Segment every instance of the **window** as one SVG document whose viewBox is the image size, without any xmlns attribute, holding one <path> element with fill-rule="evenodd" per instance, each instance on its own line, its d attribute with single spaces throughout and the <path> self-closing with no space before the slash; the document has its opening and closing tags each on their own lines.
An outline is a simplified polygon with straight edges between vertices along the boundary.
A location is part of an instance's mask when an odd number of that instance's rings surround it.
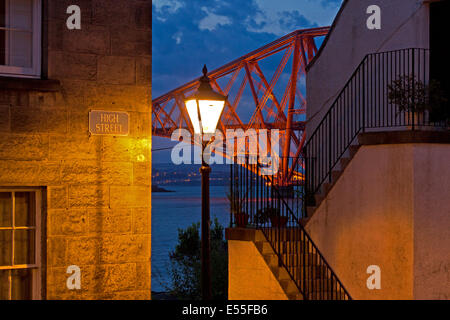
<svg viewBox="0 0 450 320">
<path fill-rule="evenodd" d="M 33 77 L 35 78 L 40 76 L 41 68 L 41 0 L 0 0 L 0 75 L 4 76 L 25 77 Z"/>
<path fill-rule="evenodd" d="M 40 267 L 40 204 L 41 194 L 39 190 L 32 191 L 24 189 L 10 190 L 0 189 L 0 300 L 17 300 L 40 299 L 40 276 L 41 272 Z"/>
</svg>

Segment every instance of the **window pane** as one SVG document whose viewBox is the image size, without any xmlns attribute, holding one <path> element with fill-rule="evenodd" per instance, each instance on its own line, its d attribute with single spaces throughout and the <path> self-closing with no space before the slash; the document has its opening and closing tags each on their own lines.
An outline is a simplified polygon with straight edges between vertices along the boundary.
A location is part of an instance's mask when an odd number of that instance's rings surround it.
<svg viewBox="0 0 450 320">
<path fill-rule="evenodd" d="M 4 30 L 0 30 L 0 65 L 6 65 L 6 55 L 7 57 L 6 48 L 6 31 Z M 6 27 L 6 23 L 7 19 L 6 14 L 6 1 L 8 0 L 0 0 L 0 27 Z"/>
<path fill-rule="evenodd" d="M 0 192 L 0 227 L 12 227 L 12 212 L 11 214 L 12 206 L 12 194 L 9 192 Z"/>
<path fill-rule="evenodd" d="M 0 30 L 0 65 L 6 65 L 6 46 L 5 48 L 6 40 L 6 33 L 4 30 Z M 1 3 L 1 0 L 0 1 Z"/>
<path fill-rule="evenodd" d="M 10 53 L 9 58 L 10 56 L 10 61 L 9 65 L 12 66 L 29 68 L 32 67 L 32 33 L 28 32 L 24 32 L 10 31 Z"/>
<path fill-rule="evenodd" d="M 11 273 L 12 294 L 11 296 L 12 300 L 32 300 L 32 270 L 28 269 L 18 269 L 16 270 L 12 270 Z"/>
<path fill-rule="evenodd" d="M 10 2 L 10 27 L 16 29 L 31 31 L 32 29 L 32 0 L 15 0 Z"/>
<path fill-rule="evenodd" d="M 9 298 L 9 270 L 0 270 L 0 300 L 8 300 Z"/>
<path fill-rule="evenodd" d="M 6 25 L 6 0 L 0 0 L 0 27 L 5 27 Z"/>
<path fill-rule="evenodd" d="M 0 230 L 0 266 L 7 266 L 12 265 L 12 231 L 10 230 Z"/>
<path fill-rule="evenodd" d="M 14 265 L 27 264 L 35 264 L 34 249 L 34 240 L 35 230 L 15 230 L 14 235 Z"/>
<path fill-rule="evenodd" d="M 15 226 L 18 227 L 31 226 L 35 226 L 35 194 L 34 192 L 15 192 Z"/>
</svg>

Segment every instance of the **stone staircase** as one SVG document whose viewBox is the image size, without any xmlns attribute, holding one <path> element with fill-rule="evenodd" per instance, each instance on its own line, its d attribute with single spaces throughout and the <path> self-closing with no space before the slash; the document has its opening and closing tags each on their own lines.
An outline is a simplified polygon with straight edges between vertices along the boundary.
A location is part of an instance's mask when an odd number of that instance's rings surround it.
<svg viewBox="0 0 450 320">
<path fill-rule="evenodd" d="M 254 243 L 259 252 L 264 259 L 267 265 L 279 283 L 289 300 L 305 300 L 305 298 L 309 300 L 341 300 L 345 299 L 345 293 L 336 291 L 337 285 L 335 281 L 328 276 L 328 271 L 326 266 L 320 263 L 321 260 L 317 253 L 314 253 L 311 247 L 299 240 L 292 239 L 291 235 L 299 231 L 290 228 L 278 236 L 281 238 L 279 251 L 280 258 L 275 252 L 263 233 L 256 237 Z M 290 258 L 291 274 L 295 275 L 300 279 L 305 279 L 307 287 L 312 288 L 306 297 L 302 294 L 286 268 L 281 262 L 286 260 Z M 269 232 L 273 232 L 273 230 L 265 230 Z"/>
<path fill-rule="evenodd" d="M 306 225 L 308 221 L 337 182 L 342 175 L 348 165 L 361 147 L 361 146 L 356 138 L 355 140 L 347 149 L 343 155 L 333 169 L 331 173 L 331 181 L 325 182 L 322 184 L 318 192 L 315 193 L 313 199 L 307 203 L 309 204 L 306 208 L 307 214 L 307 218 L 303 218 L 301 222 L 303 226 Z"/>
</svg>

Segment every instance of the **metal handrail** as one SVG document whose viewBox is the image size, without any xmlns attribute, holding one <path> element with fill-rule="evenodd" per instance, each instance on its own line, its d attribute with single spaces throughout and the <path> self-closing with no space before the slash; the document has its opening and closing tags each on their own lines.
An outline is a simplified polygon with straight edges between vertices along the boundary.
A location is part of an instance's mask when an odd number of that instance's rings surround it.
<svg viewBox="0 0 450 320">
<path fill-rule="evenodd" d="M 303 155 L 306 160 L 306 184 L 308 205 L 315 206 L 314 194 L 318 193 L 321 187 L 327 180 L 331 183 L 333 170 L 360 133 L 369 130 L 376 130 L 400 127 L 409 130 L 415 130 L 429 126 L 440 126 L 444 124 L 431 122 L 427 117 L 426 113 L 419 114 L 415 112 L 419 97 L 419 86 L 429 84 L 429 49 L 409 48 L 405 49 L 367 54 L 355 70 L 309 138 L 303 149 Z M 410 108 L 405 109 L 400 106 L 392 104 L 388 98 L 389 85 L 405 77 L 411 77 L 411 92 L 406 92 L 412 100 Z"/>
<path fill-rule="evenodd" d="M 292 184 L 281 189 L 276 176 L 266 177 L 261 174 L 261 167 L 258 163 L 250 164 L 247 158 L 246 166 L 231 164 L 231 186 L 230 190 L 231 214 L 230 218 L 231 226 L 250 227 L 256 228 L 262 231 L 278 258 L 279 266 L 284 267 L 302 295 L 304 299 L 340 299 L 349 300 L 351 297 L 333 270 L 301 224 L 301 216 L 296 215 L 290 207 L 288 197 L 300 197 L 302 202 L 304 198 L 304 189 L 301 184 L 297 186 Z M 301 162 L 298 167 L 303 167 Z M 296 187 L 299 192 L 294 192 Z M 303 161 L 301 157 L 298 161 Z"/>
</svg>

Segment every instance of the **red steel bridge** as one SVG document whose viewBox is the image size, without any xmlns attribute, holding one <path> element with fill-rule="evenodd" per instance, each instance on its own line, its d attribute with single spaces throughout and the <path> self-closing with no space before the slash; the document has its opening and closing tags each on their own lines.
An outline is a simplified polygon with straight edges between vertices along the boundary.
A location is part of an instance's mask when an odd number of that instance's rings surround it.
<svg viewBox="0 0 450 320">
<path fill-rule="evenodd" d="M 281 163 L 279 174 L 285 182 L 298 178 L 295 165 L 305 142 L 305 125 L 306 101 L 301 89 L 305 83 L 306 67 L 318 51 L 314 38 L 326 36 L 330 27 L 315 28 L 298 30 L 243 56 L 208 73 L 213 89 L 224 95 L 228 95 L 228 100 L 218 125 L 224 134 L 227 129 L 256 129 L 279 129 L 280 137 Z M 175 89 L 153 100 L 152 119 L 152 135 L 170 138 L 174 130 L 181 128 L 188 129 L 193 137 L 193 129 L 188 116 L 184 101 L 188 97 L 195 92 L 200 83 L 198 78 Z M 248 99 L 245 98 L 244 92 L 248 93 Z M 271 79 L 266 76 L 272 74 Z"/>
</svg>

